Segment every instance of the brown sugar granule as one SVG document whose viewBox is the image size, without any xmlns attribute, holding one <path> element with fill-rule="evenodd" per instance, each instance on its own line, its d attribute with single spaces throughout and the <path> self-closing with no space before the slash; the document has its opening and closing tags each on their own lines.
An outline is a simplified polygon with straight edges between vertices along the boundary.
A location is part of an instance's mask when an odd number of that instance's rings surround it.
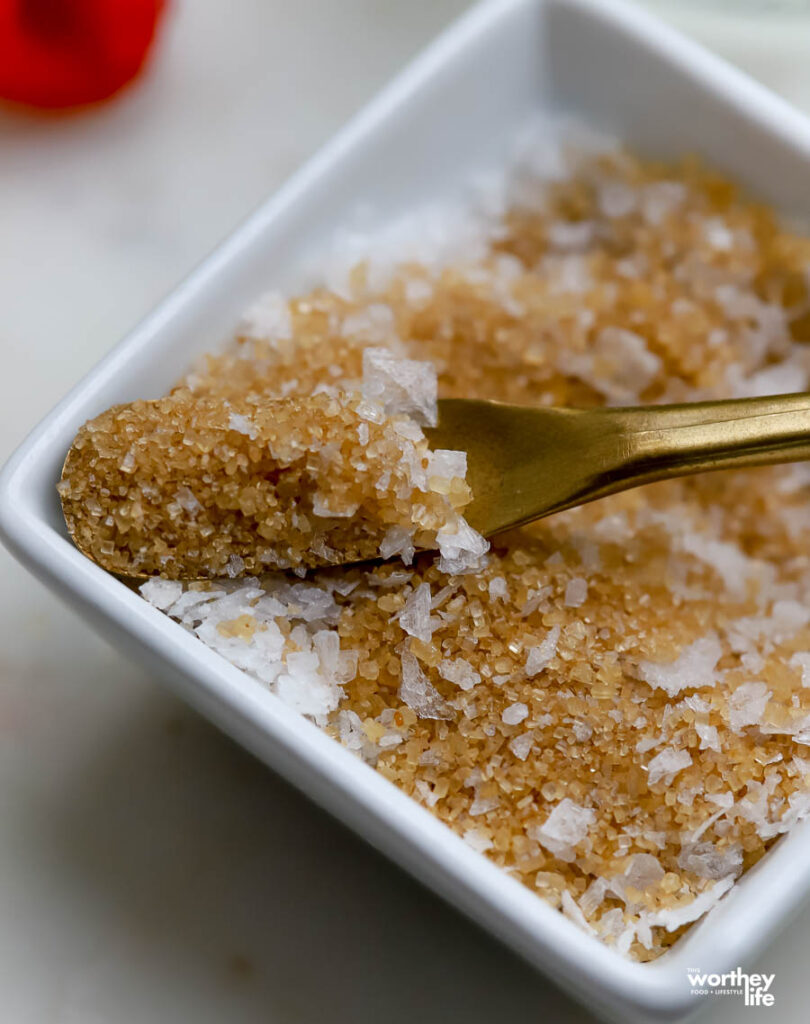
<svg viewBox="0 0 810 1024">
<path fill-rule="evenodd" d="M 300 712 L 307 714 L 495 863 L 619 952 L 642 961 L 658 956 L 810 809 L 810 471 L 800 464 L 675 480 L 620 494 L 497 538 L 477 570 L 450 570 L 423 553 L 410 568 L 398 563 L 323 571 L 297 582 L 279 574 L 203 588 L 150 580 L 143 595 Z M 520 200 L 450 260 L 406 261 L 384 274 L 373 257 L 336 283 L 291 300 L 269 295 L 249 312 L 232 346 L 195 367 L 184 382 L 196 395 L 226 399 L 311 394 L 318 386 L 345 387 L 360 376 L 368 345 L 436 366 L 440 395 L 568 405 L 690 401 L 807 389 L 810 370 L 810 242 L 781 226 L 771 211 L 738 195 L 730 183 L 688 161 L 676 167 L 650 165 L 618 151 L 570 158 L 567 173 L 552 182 L 521 182 Z"/>
<path fill-rule="evenodd" d="M 470 499 L 458 453 L 430 452 L 419 425 L 405 415 L 386 416 L 382 406 L 357 396 L 320 394 L 272 401 L 254 396 L 231 401 L 193 395 L 185 388 L 163 399 L 115 407 L 81 427 L 66 463 L 59 489 L 70 534 L 81 549 L 117 573 L 157 575 L 172 579 L 234 577 L 277 569 L 377 558 L 383 553 L 438 546 L 437 532 L 459 522 L 458 512 Z"/>
</svg>

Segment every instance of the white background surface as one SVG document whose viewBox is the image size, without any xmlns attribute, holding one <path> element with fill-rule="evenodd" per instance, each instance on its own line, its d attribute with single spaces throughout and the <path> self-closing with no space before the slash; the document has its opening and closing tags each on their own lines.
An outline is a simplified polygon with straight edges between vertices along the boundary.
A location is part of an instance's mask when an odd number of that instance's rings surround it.
<svg viewBox="0 0 810 1024">
<path fill-rule="evenodd" d="M 377 856 L 102 643 L 0 551 L 0 1020 L 15 1024 L 214 1024 L 350 1024 L 519 1021 L 584 1022 L 592 1019 L 539 977 Z M 158 298 L 466 4 L 464 0 L 177 0 L 148 78 L 116 102 L 82 115 L 51 119 L 0 111 L 0 455 L 4 458 L 34 423 Z M 767 20 L 706 14 L 701 2 L 652 5 L 810 111 L 810 15 Z M 806 909 L 752 969 L 775 973 L 776 1007 L 745 1011 L 734 998 L 716 999 L 705 1020 L 712 1024 L 749 1020 L 788 1024 L 808 1020 L 805 992 L 810 909 Z"/>
</svg>

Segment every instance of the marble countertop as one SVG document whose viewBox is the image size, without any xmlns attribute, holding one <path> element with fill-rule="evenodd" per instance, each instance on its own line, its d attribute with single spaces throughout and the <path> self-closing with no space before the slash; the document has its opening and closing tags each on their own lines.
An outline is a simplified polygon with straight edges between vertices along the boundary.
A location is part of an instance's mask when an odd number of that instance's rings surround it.
<svg viewBox="0 0 810 1024">
<path fill-rule="evenodd" d="M 382 859 L 167 693 L 146 672 L 123 661 L 0 550 L 0 975 L 0 1018 L 13 1024 L 152 1024 L 173 1021 L 293 1024 L 521 1020 L 584 1022 L 593 1019 L 528 968 Z M 59 118 L 0 113 L 0 349 L 6 362 L 0 381 L 0 457 L 4 457 L 48 408 L 218 240 L 326 138 L 428 39 L 466 5 L 464 0 L 295 0 L 175 1 L 153 68 L 138 87 L 98 111 Z M 698 4 L 656 2 L 655 8 L 810 110 L 810 15 L 761 19 L 708 13 Z M 756 969 L 776 973 L 774 1009 L 746 1011 L 746 1019 L 784 1024 L 807 1020 L 804 951 L 810 942 L 809 908 L 759 960 Z M 705 1019 L 717 1024 L 736 1022 L 739 1003 L 717 998 Z"/>
</svg>

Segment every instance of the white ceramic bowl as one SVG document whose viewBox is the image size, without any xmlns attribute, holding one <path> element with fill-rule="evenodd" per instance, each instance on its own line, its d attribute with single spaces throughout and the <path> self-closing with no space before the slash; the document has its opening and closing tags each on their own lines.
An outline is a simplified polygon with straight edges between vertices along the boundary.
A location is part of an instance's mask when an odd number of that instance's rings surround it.
<svg viewBox="0 0 810 1024">
<path fill-rule="evenodd" d="M 599 1013 L 622 1021 L 676 1018 L 698 1007 L 687 982 L 686 968 L 719 973 L 743 965 L 781 926 L 810 890 L 810 824 L 801 825 L 741 880 L 728 897 L 665 956 L 651 966 L 630 963 L 582 932 L 487 860 L 378 774 L 113 578 L 82 557 L 66 537 L 54 486 L 68 446 L 79 424 L 116 402 L 159 395 L 184 371 L 195 354 L 215 346 L 232 331 L 241 311 L 267 286 L 300 286 L 302 260 L 337 229 L 360 200 L 384 220 L 453 187 L 481 165 L 534 113 L 571 113 L 645 151 L 664 156 L 696 151 L 787 212 L 810 214 L 810 122 L 761 87 L 640 11 L 609 0 L 491 0 L 473 10 L 442 36 L 264 206 L 74 389 L 25 441 L 0 475 L 0 533 L 13 552 L 105 636 L 165 677 L 179 694 L 301 789 Z"/>
</svg>

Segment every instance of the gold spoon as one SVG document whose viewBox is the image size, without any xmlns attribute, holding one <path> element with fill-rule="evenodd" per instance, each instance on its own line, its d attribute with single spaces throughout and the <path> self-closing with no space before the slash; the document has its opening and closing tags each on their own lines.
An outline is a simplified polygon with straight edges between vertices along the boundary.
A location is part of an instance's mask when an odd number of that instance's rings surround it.
<svg viewBox="0 0 810 1024">
<path fill-rule="evenodd" d="M 472 528 L 489 537 L 509 528 L 649 482 L 708 471 L 810 460 L 810 392 L 770 397 L 647 407 L 579 409 L 547 407 L 529 408 L 482 400 L 440 399 L 438 406 L 438 425 L 425 431 L 431 448 L 467 451 L 467 479 L 474 497 L 463 513 Z M 69 531 L 80 550 L 104 568 L 116 572 L 115 563 L 96 550 L 91 553 L 76 529 L 76 509 L 70 512 L 62 500 Z M 306 565 L 337 564 L 342 554 L 346 563 L 375 556 L 376 543 L 334 553 L 337 557 L 328 564 L 310 552 Z M 66 470 L 76 450 L 73 446 L 65 461 Z M 132 574 L 132 578 L 144 578 L 147 574 Z"/>
<path fill-rule="evenodd" d="M 646 483 L 708 471 L 810 460 L 810 392 L 769 397 L 644 407 L 580 409 L 547 407 L 531 408 L 467 399 L 440 399 L 438 427 L 425 431 L 431 447 L 463 449 L 468 455 L 468 478 L 474 500 L 463 512 L 471 526 L 486 536 Z"/>
</svg>

